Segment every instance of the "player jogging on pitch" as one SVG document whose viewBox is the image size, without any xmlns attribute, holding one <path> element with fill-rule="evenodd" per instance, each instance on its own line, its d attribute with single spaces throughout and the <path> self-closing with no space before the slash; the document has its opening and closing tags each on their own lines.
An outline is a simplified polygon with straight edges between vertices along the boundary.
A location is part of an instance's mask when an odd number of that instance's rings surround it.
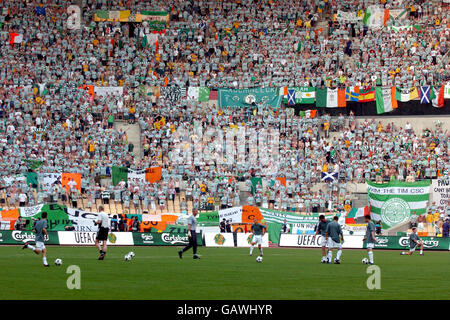
<svg viewBox="0 0 450 320">
<path fill-rule="evenodd" d="M 418 228 L 414 227 L 412 228 L 412 232 L 409 237 L 409 244 L 410 248 L 409 252 L 401 252 L 401 255 L 412 255 L 415 250 L 416 250 L 417 246 L 420 246 L 420 255 L 423 255 L 423 242 L 417 234 L 417 229 Z"/>
<path fill-rule="evenodd" d="M 262 241 L 264 234 L 267 229 L 265 225 L 258 223 L 258 220 L 255 216 L 254 221 L 254 222 L 251 226 L 251 231 L 253 234 L 250 250 L 250 256 L 252 256 L 254 246 L 257 242 L 261 257 L 263 256 Z"/>
<path fill-rule="evenodd" d="M 366 228 L 366 232 L 365 236 L 362 240 L 366 243 L 366 247 L 368 252 L 369 260 L 369 264 L 373 265 L 374 263 L 373 250 L 374 246 L 377 241 L 375 234 L 376 229 L 375 225 L 371 220 L 371 219 L 370 215 L 365 215 L 365 222 L 367 223 Z"/>
<path fill-rule="evenodd" d="M 30 249 L 38 255 L 42 253 L 42 258 L 44 266 L 45 267 L 49 267 L 49 264 L 47 263 L 46 254 L 46 248 L 44 243 L 45 237 L 46 236 L 48 235 L 47 230 L 47 212 L 42 212 L 40 220 L 36 221 L 35 225 L 32 231 L 36 233 L 36 235 L 35 239 L 36 245 L 34 246 L 30 245 L 26 242 L 22 248 L 23 249 L 27 248 Z"/>
<path fill-rule="evenodd" d="M 326 236 L 326 231 L 327 227 L 330 222 L 326 219 L 324 215 L 320 215 L 319 218 L 319 223 L 318 223 L 316 232 L 314 236 L 314 241 L 316 236 L 319 234 L 323 237 L 321 237 L 321 243 L 320 243 L 322 250 L 322 256 L 321 263 L 327 263 L 327 256 L 326 249 L 327 245 Z"/>
<path fill-rule="evenodd" d="M 99 211 L 97 219 L 97 221 L 94 221 L 94 224 L 98 225 L 98 230 L 95 243 L 96 246 L 99 251 L 100 255 L 98 259 L 99 260 L 104 260 L 107 250 L 107 242 L 109 230 L 109 227 L 110 223 L 108 213 L 107 215 L 104 211 L 104 207 L 103 206 L 99 206 Z M 100 242 L 101 240 L 102 244 L 101 246 Z"/>
<path fill-rule="evenodd" d="M 196 228 L 197 224 L 196 215 L 198 214 L 198 210 L 194 208 L 192 215 L 188 217 L 187 221 L 188 225 L 188 236 L 189 242 L 187 246 L 178 252 L 180 260 L 182 258 L 182 254 L 188 250 L 192 247 L 193 249 L 193 259 L 200 259 L 198 255 L 197 254 L 197 241 Z"/>
<path fill-rule="evenodd" d="M 332 258 L 332 252 L 334 248 L 338 249 L 336 257 L 334 261 L 335 264 L 340 264 L 340 259 L 342 252 L 343 233 L 341 227 L 338 222 L 338 216 L 334 216 L 333 221 L 327 225 L 325 236 L 328 243 L 328 264 L 331 264 Z"/>
</svg>

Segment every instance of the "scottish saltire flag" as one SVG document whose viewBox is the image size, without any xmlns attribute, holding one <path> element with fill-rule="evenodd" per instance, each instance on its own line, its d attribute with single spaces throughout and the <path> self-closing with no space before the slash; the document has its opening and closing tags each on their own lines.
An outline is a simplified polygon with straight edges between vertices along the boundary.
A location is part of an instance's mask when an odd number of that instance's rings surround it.
<svg viewBox="0 0 450 320">
<path fill-rule="evenodd" d="M 36 16 L 37 15 L 44 15 L 45 17 L 46 13 L 46 8 L 42 6 L 37 6 L 35 9 Z"/>
<path fill-rule="evenodd" d="M 332 182 L 338 179 L 338 172 L 329 173 L 325 172 L 322 172 L 321 175 L 321 180 L 327 182 Z"/>
<path fill-rule="evenodd" d="M 429 86 L 421 86 L 420 89 L 420 103 L 423 104 L 427 104 L 431 103 L 431 87 Z"/>
<path fill-rule="evenodd" d="M 295 105 L 295 102 L 296 90 L 292 89 L 289 89 L 288 92 L 288 105 Z"/>
</svg>

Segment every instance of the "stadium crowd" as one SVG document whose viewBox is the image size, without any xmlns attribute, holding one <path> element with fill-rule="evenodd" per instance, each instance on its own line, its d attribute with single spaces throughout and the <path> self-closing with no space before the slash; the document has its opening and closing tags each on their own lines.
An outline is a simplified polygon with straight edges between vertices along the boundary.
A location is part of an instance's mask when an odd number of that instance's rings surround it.
<svg viewBox="0 0 450 320">
<path fill-rule="evenodd" d="M 274 0 L 260 1 L 150 1 L 82 1 L 82 30 L 67 30 L 66 25 L 67 15 L 65 1 L 21 1 L 3 0 L 0 18 L 0 139 L 1 143 L 0 168 L 2 173 L 0 199 L 3 203 L 31 205 L 49 199 L 75 202 L 81 197 L 88 199 L 88 207 L 94 205 L 96 199 L 113 199 L 126 207 L 142 205 L 143 210 L 156 206 L 163 209 L 178 196 L 182 210 L 187 209 L 186 201 L 193 201 L 194 207 L 205 209 L 218 201 L 222 207 L 239 205 L 242 200 L 238 182 L 246 183 L 246 204 L 260 204 L 266 201 L 274 208 L 303 212 L 322 211 L 333 208 L 340 210 L 353 199 L 347 187 L 349 183 L 362 183 L 366 179 L 382 181 L 396 179 L 409 181 L 449 174 L 449 134 L 437 126 L 418 133 L 411 125 L 404 128 L 391 124 L 385 127 L 375 121 L 357 120 L 352 114 L 333 118 L 326 114 L 311 118 L 292 115 L 289 108 L 245 110 L 221 108 L 215 103 L 203 104 L 185 99 L 172 104 L 156 95 L 146 96 L 141 95 L 141 86 L 156 87 L 171 84 L 186 88 L 192 86 L 240 88 L 296 86 L 326 86 L 415 85 L 439 83 L 448 80 L 449 12 L 440 2 L 413 1 L 405 18 L 421 29 L 393 31 L 389 26 L 376 31 L 366 27 L 360 20 L 350 23 L 337 19 L 338 10 L 356 11 L 360 17 L 373 1 Z M 268 128 L 276 133 L 279 145 L 276 161 L 252 163 L 236 156 L 233 164 L 218 163 L 216 155 L 198 158 L 198 162 L 179 164 L 176 146 L 187 142 L 193 150 L 199 146 L 220 152 L 216 137 L 204 134 L 219 129 L 225 133 L 245 127 L 244 143 L 223 144 L 222 150 L 237 147 L 249 153 L 257 146 L 259 130 Z M 134 12 L 141 10 L 165 10 L 170 12 L 170 25 L 158 38 L 158 43 L 144 44 L 144 35 L 150 31 L 147 23 L 93 22 L 95 10 L 126 10 Z M 35 189 L 22 180 L 16 182 L 8 178 L 29 171 L 25 159 L 43 159 L 39 172 L 82 172 L 81 193 L 74 185 L 68 190 L 59 185 Z M 112 165 L 140 169 L 159 165 L 164 169 L 160 183 L 121 183 L 116 186 L 101 186 L 99 176 L 109 176 Z M 115 129 L 114 124 L 119 117 L 141 126 L 141 146 L 131 145 L 125 131 Z M 311 193 L 311 186 L 321 182 L 322 173 L 338 173 L 338 178 L 326 189 Z M 123 94 L 98 95 L 86 89 L 90 85 L 123 87 Z M 385 7 L 405 6 L 404 1 L 386 1 Z M 260 177 L 263 182 L 252 189 L 251 178 Z M 144 150 L 142 159 L 133 155 L 136 148 Z M 11 41 L 13 33 L 24 38 L 18 43 Z M 276 181 L 277 176 L 287 178 L 286 185 Z"/>
</svg>

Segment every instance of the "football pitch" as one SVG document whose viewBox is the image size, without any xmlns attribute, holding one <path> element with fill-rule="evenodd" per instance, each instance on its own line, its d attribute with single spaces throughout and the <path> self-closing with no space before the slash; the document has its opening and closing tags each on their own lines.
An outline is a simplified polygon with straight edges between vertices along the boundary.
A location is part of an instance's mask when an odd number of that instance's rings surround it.
<svg viewBox="0 0 450 320">
<path fill-rule="evenodd" d="M 375 264 L 380 267 L 381 289 L 369 290 L 366 283 L 371 274 L 367 274 L 367 266 L 360 261 L 368 254 L 362 250 L 344 250 L 340 265 L 320 264 L 321 253 L 319 249 L 264 248 L 264 262 L 256 263 L 256 248 L 253 257 L 249 257 L 247 248 L 199 248 L 200 260 L 192 260 L 192 252 L 187 252 L 180 261 L 175 247 L 110 247 L 104 261 L 97 261 L 98 253 L 94 247 L 70 247 L 48 246 L 48 258 L 51 268 L 43 268 L 41 258 L 30 251 L 17 246 L 0 247 L 0 299 L 48 299 L 52 300 L 67 299 L 156 299 L 160 300 L 175 299 L 223 299 L 282 300 L 297 299 L 450 299 L 448 271 L 450 260 L 449 252 L 425 251 L 425 255 L 401 256 L 399 251 L 375 251 Z M 66 271 L 70 264 L 79 266 L 81 273 L 81 289 L 68 290 L 66 283 L 69 276 Z M 129 251 L 135 251 L 135 256 L 129 263 L 123 259 Z M 63 260 L 63 266 L 55 266 L 53 262 L 57 257 Z"/>
</svg>

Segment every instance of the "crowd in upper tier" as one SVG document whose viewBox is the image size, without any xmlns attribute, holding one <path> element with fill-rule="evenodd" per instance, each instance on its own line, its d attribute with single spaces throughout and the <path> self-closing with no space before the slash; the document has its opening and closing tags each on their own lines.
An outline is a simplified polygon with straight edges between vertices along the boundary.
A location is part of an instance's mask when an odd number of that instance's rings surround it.
<svg viewBox="0 0 450 320">
<path fill-rule="evenodd" d="M 174 104 L 138 94 L 140 86 L 161 86 L 169 83 L 184 87 L 196 86 L 237 88 L 299 86 L 333 86 L 399 85 L 404 87 L 442 83 L 449 80 L 448 50 L 450 37 L 448 5 L 437 1 L 356 1 L 316 0 L 156 1 L 82 0 L 81 29 L 67 30 L 67 1 L 2 0 L 0 6 L 0 167 L 4 197 L 20 202 L 19 195 L 31 192 L 30 187 L 6 178 L 28 171 L 25 159 L 43 159 L 39 172 L 82 172 L 82 190 L 92 199 L 100 195 L 99 176 L 107 175 L 113 165 L 140 168 L 159 166 L 163 168 L 163 181 L 154 185 L 132 185 L 111 187 L 110 194 L 127 205 L 135 200 L 160 203 L 172 198 L 181 181 L 190 186 L 187 194 L 199 208 L 213 198 L 228 206 L 241 202 L 236 181 L 246 181 L 250 192 L 250 177 L 261 177 L 269 187 L 259 188 L 245 199 L 248 203 L 277 200 L 281 208 L 309 210 L 315 200 L 323 209 L 330 203 L 342 205 L 351 198 L 346 188 L 346 182 L 362 182 L 366 179 L 417 179 L 449 174 L 449 134 L 438 126 L 419 132 L 412 127 L 383 126 L 375 121 L 358 121 L 352 114 L 333 118 L 325 114 L 311 119 L 291 115 L 283 105 L 278 111 L 263 107 L 256 111 L 221 109 L 214 103 L 204 104 L 183 99 Z M 155 42 L 144 44 L 144 35 L 150 32 L 148 23 L 94 22 L 95 10 L 167 11 L 171 20 Z M 353 12 L 361 18 L 368 7 L 375 3 L 384 8 L 407 8 L 406 14 L 394 21 L 390 19 L 383 28 L 368 28 L 361 19 L 350 22 L 338 19 L 338 11 Z M 251 160 L 237 152 L 224 163 L 217 163 L 219 152 L 234 149 L 247 153 L 258 147 L 261 129 L 267 129 L 277 137 L 278 151 L 276 158 Z M 141 126 L 141 145 L 132 145 L 125 131 L 115 128 L 115 122 L 124 116 Z M 321 181 L 321 172 L 339 173 L 339 179 L 330 186 L 332 192 L 311 192 L 309 187 Z M 179 163 L 180 145 L 212 151 L 190 163 Z M 83 89 L 89 85 L 123 87 L 122 95 L 97 95 Z M 243 129 L 245 134 L 230 144 L 219 142 L 213 132 L 218 129 L 225 134 Z M 37 190 L 37 202 L 67 191 L 63 188 L 56 190 Z M 287 186 L 269 182 L 276 177 L 286 177 Z M 421 27 L 395 30 L 391 26 L 415 25 Z M 327 129 L 340 133 L 328 139 Z M 141 149 L 142 159 L 134 154 Z M 21 41 L 11 41 L 13 36 Z M 27 202 L 33 197 L 28 193 Z"/>
</svg>

